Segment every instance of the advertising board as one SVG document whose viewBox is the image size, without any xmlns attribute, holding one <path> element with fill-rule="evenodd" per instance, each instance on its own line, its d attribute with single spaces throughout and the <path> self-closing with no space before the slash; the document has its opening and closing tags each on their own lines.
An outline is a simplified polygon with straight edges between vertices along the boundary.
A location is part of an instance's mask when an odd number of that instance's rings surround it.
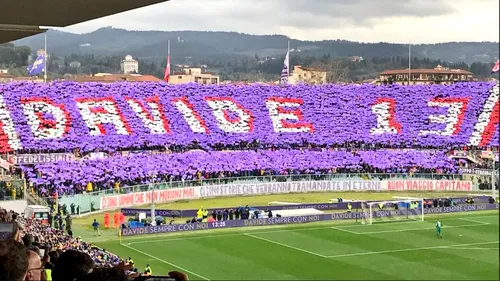
<svg viewBox="0 0 500 281">
<path fill-rule="evenodd" d="M 260 226 L 306 223 L 323 221 L 338 220 L 347 220 L 358 219 L 368 214 L 361 212 L 356 212 L 346 213 L 339 213 L 315 215 L 288 217 L 279 217 L 256 219 L 223 221 L 196 223 L 182 224 L 176 224 L 122 229 L 122 235 L 126 236 L 155 234 L 179 232 L 194 231 L 210 229 L 239 227 Z M 471 205 L 459 205 L 451 207 L 440 207 L 424 209 L 425 214 L 436 214 L 462 212 L 469 212 L 491 210 L 499 210 L 499 203 L 493 204 Z M 381 211 L 377 211 L 373 213 L 374 217 L 400 216 L 409 211 L 405 209 L 401 210 Z M 416 208 L 412 211 L 418 211 Z"/>
<path fill-rule="evenodd" d="M 327 210 L 347 210 L 348 201 L 341 203 L 311 203 L 305 204 L 283 205 L 267 205 L 257 206 L 253 205 L 249 207 L 260 210 L 269 210 L 273 211 L 293 209 L 315 209 L 324 211 Z M 198 209 L 179 210 L 167 209 L 155 209 L 155 216 L 171 217 L 175 215 L 177 217 L 196 217 Z M 151 214 L 151 208 L 121 208 L 121 212 L 126 216 L 134 216 L 138 213 L 143 212 L 149 217 Z M 243 206 L 231 206 L 233 207 L 215 208 L 208 208 L 209 213 L 218 211 L 222 212 L 226 209 L 232 209 L 234 210 Z M 478 196 L 474 198 L 476 203 L 487 203 L 490 196 Z M 452 200 L 458 204 L 465 203 L 467 198 L 465 197 L 453 197 Z M 360 202 L 351 202 L 353 210 L 360 208 Z"/>
</svg>

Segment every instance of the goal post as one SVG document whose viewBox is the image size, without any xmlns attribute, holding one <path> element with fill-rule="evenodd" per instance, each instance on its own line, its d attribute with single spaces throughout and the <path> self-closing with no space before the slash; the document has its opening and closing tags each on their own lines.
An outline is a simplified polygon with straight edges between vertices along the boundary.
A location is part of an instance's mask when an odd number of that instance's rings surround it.
<svg viewBox="0 0 500 281">
<path fill-rule="evenodd" d="M 401 221 L 424 221 L 424 199 L 420 198 L 398 197 L 387 201 L 369 201 L 361 202 L 361 223 L 371 225 L 375 223 L 379 223 Z"/>
</svg>

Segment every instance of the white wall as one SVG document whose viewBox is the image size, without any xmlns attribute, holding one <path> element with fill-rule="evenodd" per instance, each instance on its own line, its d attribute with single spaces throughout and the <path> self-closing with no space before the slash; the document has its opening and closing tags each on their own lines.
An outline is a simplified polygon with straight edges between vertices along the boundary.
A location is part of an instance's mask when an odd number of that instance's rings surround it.
<svg viewBox="0 0 500 281">
<path fill-rule="evenodd" d="M 11 200 L 9 201 L 0 201 L 0 207 L 9 211 L 12 210 L 13 210 L 18 213 L 23 213 L 27 205 L 28 205 L 26 200 Z"/>
</svg>

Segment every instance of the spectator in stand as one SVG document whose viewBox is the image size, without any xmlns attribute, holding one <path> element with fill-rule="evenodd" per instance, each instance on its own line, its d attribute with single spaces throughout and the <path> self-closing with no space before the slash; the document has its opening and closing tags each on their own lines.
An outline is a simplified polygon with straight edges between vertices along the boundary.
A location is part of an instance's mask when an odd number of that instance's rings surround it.
<svg viewBox="0 0 500 281">
<path fill-rule="evenodd" d="M 30 248 L 34 241 L 34 237 L 30 234 L 25 234 L 23 238 L 22 239 L 22 240 L 24 244 L 27 248 Z"/>
<path fill-rule="evenodd" d="M 42 263 L 39 254 L 33 251 L 29 251 L 29 264 L 27 274 L 25 280 L 28 281 L 36 281 L 45 280 L 44 276 L 45 272 L 44 267 L 42 267 Z"/>
<path fill-rule="evenodd" d="M 8 239 L 6 240 L 0 240 L 0 280 L 17 281 L 24 281 L 28 271 L 29 261 L 29 253 L 26 247 L 22 244 L 12 239 Z"/>
<path fill-rule="evenodd" d="M 0 187 L 0 201 L 1 201 L 5 200 L 6 194 L 5 189 L 2 187 Z"/>
<path fill-rule="evenodd" d="M 12 235 L 15 239 L 0 240 L 0 281 L 9 280 L 17 281 L 32 280 L 56 281 L 77 280 L 126 280 L 121 278 L 125 275 L 125 271 L 132 269 L 133 264 L 126 264 L 117 256 L 82 241 L 78 238 L 74 239 L 62 231 L 41 223 L 37 220 L 25 219 L 12 211 L 8 212 L 0 207 L 0 220 L 8 222 L 15 218 L 17 224 Z M 188 281 L 187 275 L 175 271 L 168 274 L 177 281 Z M 44 250 L 43 262 L 40 258 L 40 249 Z M 94 271 L 98 272 L 93 275 L 85 276 Z M 138 276 L 133 274 L 128 276 L 132 278 Z M 108 268 L 101 271 L 101 267 Z"/>
<path fill-rule="evenodd" d="M 76 279 L 76 281 L 129 281 L 129 277 L 124 271 L 119 268 L 97 268 L 90 273 L 86 275 L 81 276 Z"/>
<path fill-rule="evenodd" d="M 75 250 L 68 250 L 62 253 L 57 261 L 54 265 L 52 272 L 52 281 L 63 281 L 74 280 L 91 272 L 95 264 L 89 254 Z"/>
</svg>

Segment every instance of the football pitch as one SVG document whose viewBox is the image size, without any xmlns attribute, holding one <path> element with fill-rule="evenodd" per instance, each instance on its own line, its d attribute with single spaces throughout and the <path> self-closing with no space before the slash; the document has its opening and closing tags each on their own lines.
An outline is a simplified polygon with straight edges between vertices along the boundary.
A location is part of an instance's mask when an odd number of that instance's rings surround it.
<svg viewBox="0 0 500 281">
<path fill-rule="evenodd" d="M 425 217 L 426 221 L 405 221 L 364 225 L 355 222 L 338 221 L 274 227 L 260 227 L 213 230 L 157 236 L 140 236 L 123 239 L 121 243 L 117 240 L 100 242 L 96 244 L 124 258 L 133 257 L 136 265 L 141 272 L 147 263 L 152 267 L 154 275 L 166 275 L 169 270 L 183 271 L 189 274 L 191 280 L 327 280 L 356 279 L 429 280 L 433 279 L 462 280 L 499 280 L 499 211 L 476 214 L 468 214 L 440 215 L 439 218 L 443 224 L 443 239 L 436 238 L 435 225 L 437 216 L 429 215 Z"/>
</svg>

